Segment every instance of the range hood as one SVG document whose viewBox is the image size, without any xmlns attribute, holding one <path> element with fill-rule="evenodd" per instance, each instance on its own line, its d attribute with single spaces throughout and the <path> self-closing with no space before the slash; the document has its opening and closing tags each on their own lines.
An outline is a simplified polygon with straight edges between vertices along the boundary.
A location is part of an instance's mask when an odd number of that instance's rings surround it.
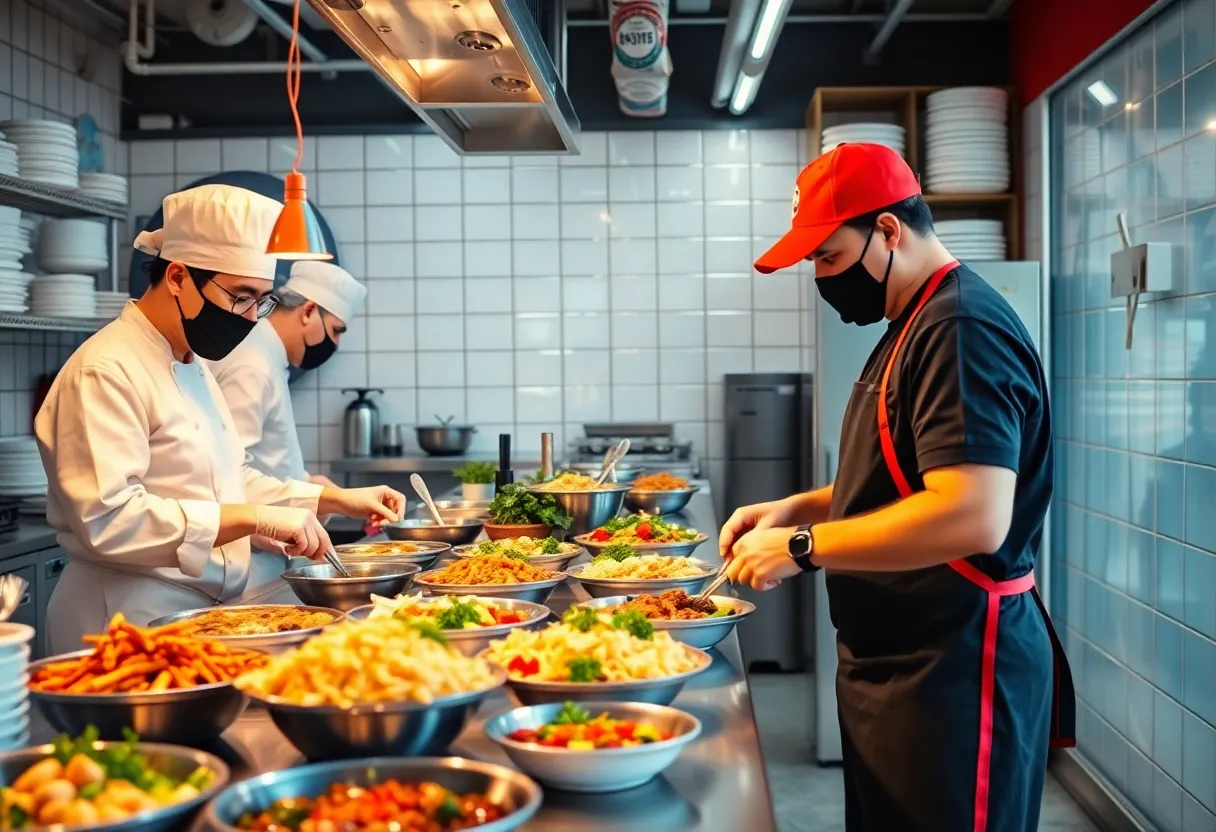
<svg viewBox="0 0 1216 832">
<path fill-rule="evenodd" d="M 457 152 L 463 155 L 490 154 L 576 154 L 579 123 L 530 8 L 533 0 L 307 0 L 317 12 L 411 109 Z"/>
</svg>

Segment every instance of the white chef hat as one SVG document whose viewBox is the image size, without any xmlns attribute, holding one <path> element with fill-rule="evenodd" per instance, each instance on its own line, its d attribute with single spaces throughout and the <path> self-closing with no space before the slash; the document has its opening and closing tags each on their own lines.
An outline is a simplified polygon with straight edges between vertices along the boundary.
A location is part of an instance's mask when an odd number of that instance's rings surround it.
<svg viewBox="0 0 1216 832">
<path fill-rule="evenodd" d="M 193 267 L 232 275 L 274 280 L 277 260 L 267 253 L 267 247 L 275 224 L 283 207 L 281 202 L 243 188 L 219 184 L 209 184 L 168 195 L 163 200 L 163 227 L 154 231 L 143 231 L 135 238 L 134 247 L 139 251 Z"/>
<path fill-rule="evenodd" d="M 332 263 L 323 261 L 297 261 L 292 266 L 289 279 L 281 290 L 293 292 L 315 303 L 348 325 L 357 314 L 366 296 L 366 287 L 344 269 Z"/>
</svg>

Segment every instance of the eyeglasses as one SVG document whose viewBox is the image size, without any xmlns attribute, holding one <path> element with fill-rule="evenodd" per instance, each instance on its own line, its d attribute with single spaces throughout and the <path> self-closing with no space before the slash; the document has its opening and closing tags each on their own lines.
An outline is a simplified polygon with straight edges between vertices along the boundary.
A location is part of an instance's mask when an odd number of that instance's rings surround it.
<svg viewBox="0 0 1216 832">
<path fill-rule="evenodd" d="M 259 319 L 267 316 L 278 304 L 278 300 L 272 294 L 259 298 L 237 295 L 229 291 L 213 279 L 209 281 L 232 300 L 231 313 L 238 315 L 243 315 L 256 306 L 256 314 Z"/>
</svg>

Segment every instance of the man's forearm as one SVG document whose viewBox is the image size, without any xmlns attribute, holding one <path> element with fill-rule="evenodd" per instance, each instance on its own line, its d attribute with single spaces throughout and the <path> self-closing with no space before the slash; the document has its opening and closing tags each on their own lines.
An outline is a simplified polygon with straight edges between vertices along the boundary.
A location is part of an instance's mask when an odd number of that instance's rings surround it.
<svg viewBox="0 0 1216 832">
<path fill-rule="evenodd" d="M 903 571 L 924 568 L 979 553 L 975 517 L 970 506 L 946 498 L 931 491 L 922 491 L 876 511 L 842 520 L 818 523 L 813 528 L 814 544 L 813 559 L 815 564 L 826 568 L 863 571 Z"/>
<path fill-rule="evenodd" d="M 797 520 L 797 525 L 808 524 L 819 524 L 828 520 L 832 496 L 832 484 L 824 487 L 798 495 L 799 506 Z"/>
<path fill-rule="evenodd" d="M 257 523 L 257 506 L 242 504 L 225 504 L 220 506 L 220 522 L 218 532 L 214 546 L 219 547 L 256 533 Z"/>
</svg>

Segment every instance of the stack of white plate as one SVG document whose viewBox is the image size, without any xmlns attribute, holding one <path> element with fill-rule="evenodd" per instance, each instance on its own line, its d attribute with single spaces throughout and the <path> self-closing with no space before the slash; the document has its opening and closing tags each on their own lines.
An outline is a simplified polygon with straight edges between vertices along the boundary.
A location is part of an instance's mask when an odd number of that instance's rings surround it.
<svg viewBox="0 0 1216 832">
<path fill-rule="evenodd" d="M 884 123 L 849 123 L 824 128 L 822 138 L 822 152 L 827 153 L 841 143 L 864 142 L 884 145 L 893 149 L 903 155 L 906 147 L 905 130 L 902 126 Z"/>
<path fill-rule="evenodd" d="M 930 94 L 927 99 L 926 138 L 926 183 L 929 191 L 937 193 L 1000 193 L 1009 190 L 1011 174 L 1009 156 L 1007 94 L 1001 88 L 959 87 Z"/>
<path fill-rule="evenodd" d="M 30 706 L 27 689 L 29 678 L 27 669 L 30 655 L 30 644 L 35 634 L 34 628 L 15 622 L 0 622 L 0 752 L 13 751 L 27 746 L 30 741 Z"/>
<path fill-rule="evenodd" d="M 46 494 L 47 489 L 47 480 L 35 440 L 33 436 L 19 436 L 0 439 L 0 498 L 19 498 Z"/>
<path fill-rule="evenodd" d="M 29 314 L 49 317 L 96 318 L 94 276 L 81 274 L 59 274 L 37 277 L 29 283 Z"/>
<path fill-rule="evenodd" d="M 79 156 L 76 131 L 74 125 L 42 120 L 14 120 L 0 123 L 0 128 L 7 140 L 17 146 L 19 176 L 24 179 L 73 190 L 79 186 L 78 176 Z"/>
<path fill-rule="evenodd" d="M 6 206 L 0 206 L 0 270 L 20 270 L 22 258 L 29 252 L 28 238 L 21 225 L 21 214 L 18 208 Z"/>
<path fill-rule="evenodd" d="M 118 318 L 126 304 L 131 298 L 127 292 L 97 291 L 95 295 L 95 304 L 96 318 L 107 320 Z"/>
<path fill-rule="evenodd" d="M 0 312 L 23 314 L 28 311 L 28 286 L 33 277 L 31 274 L 16 269 L 0 267 Z"/>
<path fill-rule="evenodd" d="M 16 145 L 6 140 L 4 134 L 0 132 L 0 174 L 15 177 L 19 175 L 19 166 L 17 153 L 18 149 Z"/>
<path fill-rule="evenodd" d="M 126 177 L 112 174 L 100 173 L 80 173 L 79 178 L 79 191 L 81 195 L 109 202 L 126 205 L 128 201 L 128 183 Z"/>
<path fill-rule="evenodd" d="M 952 255 L 964 261 L 997 261 L 1007 259 L 1007 247 L 1003 225 L 999 220 L 977 219 L 945 220 L 935 222 L 935 233 Z"/>
<path fill-rule="evenodd" d="M 97 272 L 107 268 L 109 263 L 106 225 L 100 222 L 84 219 L 55 219 L 44 222 L 41 228 L 39 244 L 39 264 L 46 271 L 52 273 L 66 273 Z"/>
</svg>

